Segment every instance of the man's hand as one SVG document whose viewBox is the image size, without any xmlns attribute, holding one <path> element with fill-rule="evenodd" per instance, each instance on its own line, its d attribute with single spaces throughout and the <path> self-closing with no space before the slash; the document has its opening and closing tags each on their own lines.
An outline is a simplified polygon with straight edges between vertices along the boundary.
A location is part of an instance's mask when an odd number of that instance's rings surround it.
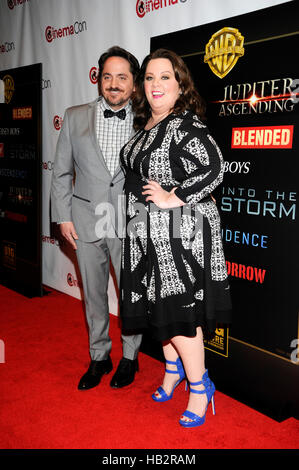
<svg viewBox="0 0 299 470">
<path fill-rule="evenodd" d="M 64 222 L 60 224 L 60 230 L 62 235 L 72 246 L 76 251 L 77 247 L 77 246 L 74 240 L 78 240 L 78 236 L 76 232 L 74 227 L 73 222 Z"/>
</svg>

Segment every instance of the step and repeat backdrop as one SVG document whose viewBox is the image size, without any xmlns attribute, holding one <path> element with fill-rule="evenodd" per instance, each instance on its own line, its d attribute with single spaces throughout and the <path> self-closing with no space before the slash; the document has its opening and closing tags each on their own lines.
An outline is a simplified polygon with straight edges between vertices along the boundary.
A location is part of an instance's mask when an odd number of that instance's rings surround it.
<svg viewBox="0 0 299 470">
<path fill-rule="evenodd" d="M 299 80 L 295 52 L 299 44 L 295 25 L 297 1 L 254 0 L 250 2 L 210 0 L 78 0 L 0 0 L 0 79 L 7 75 L 13 76 L 13 70 L 30 65 L 40 66 L 42 140 L 37 159 L 41 181 L 40 209 L 41 283 L 78 298 L 82 297 L 80 276 L 73 250 L 60 242 L 51 223 L 49 194 L 56 146 L 66 107 L 93 101 L 97 96 L 98 57 L 112 45 L 120 45 L 134 54 L 140 62 L 150 51 L 159 47 L 168 47 L 181 55 L 191 70 L 199 91 L 207 101 L 208 125 L 222 150 L 225 162 L 225 177 L 222 186 L 214 194 L 222 219 L 222 231 L 233 302 L 233 323 L 231 327 L 218 329 L 214 340 L 205 344 L 208 351 L 226 361 L 230 360 L 232 340 L 274 355 L 295 367 L 298 354 L 298 221 L 297 212 L 298 182 L 298 96 Z M 7 164 L 5 127 L 25 128 L 29 122 L 25 101 L 15 106 L 18 126 L 1 122 L 0 145 L 1 178 L 10 176 L 10 187 L 23 188 L 23 196 L 31 197 L 29 182 L 23 179 L 21 186 Z M 1 258 L 6 264 L 6 270 L 15 270 L 16 241 L 5 244 L 1 235 Z M 24 222 L 12 217 L 10 221 L 18 235 L 18 245 L 32 251 L 32 236 L 24 231 Z M 117 292 L 111 276 L 109 286 L 110 313 L 118 314 Z M 30 217 L 28 207 L 23 211 L 9 210 Z M 24 163 L 24 152 L 18 155 L 21 170 Z M 6 214 L 0 200 L 0 214 L 3 220 Z M 11 198 L 20 205 L 17 194 L 12 193 Z M 0 197 L 5 192 L 1 186 Z"/>
<path fill-rule="evenodd" d="M 111 46 L 117 44 L 131 51 L 141 62 L 150 49 L 151 37 L 195 26 L 238 14 L 282 3 L 277 0 L 254 0 L 250 5 L 236 0 L 230 2 L 229 8 L 220 0 L 209 2 L 197 0 L 87 0 L 0 0 L 0 71 L 27 65 L 42 63 L 41 87 L 42 91 L 42 158 L 40 162 L 42 178 L 42 231 L 41 235 L 42 251 L 42 283 L 78 298 L 82 296 L 80 277 L 73 251 L 67 246 L 60 244 L 50 223 L 49 194 L 56 145 L 66 107 L 91 101 L 97 97 L 97 64 L 99 56 Z M 109 291 L 110 309 L 112 313 L 117 314 L 118 308 L 114 283 L 110 277 Z"/>
</svg>

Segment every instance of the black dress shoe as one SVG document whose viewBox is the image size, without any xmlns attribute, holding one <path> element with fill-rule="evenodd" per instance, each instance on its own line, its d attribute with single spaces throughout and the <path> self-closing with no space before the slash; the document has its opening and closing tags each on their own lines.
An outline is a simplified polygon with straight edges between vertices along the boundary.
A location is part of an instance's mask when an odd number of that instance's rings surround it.
<svg viewBox="0 0 299 470">
<path fill-rule="evenodd" d="M 113 388 L 120 388 L 126 386 L 130 384 L 134 381 L 135 373 L 139 370 L 138 361 L 137 359 L 133 360 L 125 359 L 127 358 L 122 358 L 114 375 L 111 381 L 110 386 Z"/>
<path fill-rule="evenodd" d="M 89 367 L 87 371 L 80 380 L 78 387 L 79 390 L 87 390 L 92 388 L 96 386 L 100 383 L 101 379 L 104 374 L 108 374 L 113 369 L 112 362 L 110 356 L 105 360 L 100 361 L 92 360 Z"/>
</svg>

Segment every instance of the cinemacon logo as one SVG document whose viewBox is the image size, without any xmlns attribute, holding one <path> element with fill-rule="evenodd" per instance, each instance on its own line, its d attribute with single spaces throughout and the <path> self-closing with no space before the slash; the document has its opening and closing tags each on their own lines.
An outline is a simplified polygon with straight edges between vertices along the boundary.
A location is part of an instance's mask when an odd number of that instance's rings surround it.
<svg viewBox="0 0 299 470">
<path fill-rule="evenodd" d="M 8 7 L 12 10 L 14 7 L 25 3 L 31 0 L 7 0 Z"/>
<path fill-rule="evenodd" d="M 136 11 L 137 15 L 140 19 L 144 17 L 146 13 L 149 13 L 163 8 L 172 6 L 179 3 L 186 3 L 187 0 L 137 0 L 136 7 Z"/>
<path fill-rule="evenodd" d="M 53 124 L 55 129 L 58 131 L 61 129 L 63 122 L 63 118 L 58 115 L 55 115 L 53 119 Z"/>
<path fill-rule="evenodd" d="M 86 21 L 76 21 L 73 25 L 56 28 L 52 26 L 47 26 L 45 31 L 45 35 L 47 42 L 51 42 L 55 39 L 63 38 L 69 36 L 71 36 L 75 34 L 79 34 L 87 30 L 87 25 Z"/>
<path fill-rule="evenodd" d="M 13 51 L 14 49 L 15 51 L 15 46 L 14 42 L 6 42 L 2 44 L 0 44 L 0 53 L 4 53 Z"/>
<path fill-rule="evenodd" d="M 98 81 L 98 75 L 99 71 L 98 67 L 93 67 L 95 66 L 91 67 L 90 71 L 89 72 L 89 78 L 92 84 L 96 84 Z"/>
<path fill-rule="evenodd" d="M 68 273 L 67 276 L 67 284 L 71 287 L 81 287 L 81 281 L 74 278 L 73 274 L 72 273 Z"/>
</svg>

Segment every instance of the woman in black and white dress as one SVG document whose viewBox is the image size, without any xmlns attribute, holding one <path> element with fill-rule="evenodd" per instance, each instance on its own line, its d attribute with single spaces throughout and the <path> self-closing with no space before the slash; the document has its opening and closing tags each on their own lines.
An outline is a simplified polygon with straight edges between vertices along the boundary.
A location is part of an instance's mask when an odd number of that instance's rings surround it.
<svg viewBox="0 0 299 470">
<path fill-rule="evenodd" d="M 205 368 L 203 331 L 214 332 L 217 323 L 229 323 L 231 307 L 229 287 L 221 237 L 219 213 L 210 193 L 223 181 L 223 160 L 220 150 L 202 120 L 204 108 L 187 68 L 181 58 L 171 51 L 161 49 L 146 57 L 142 65 L 134 103 L 136 134 L 121 151 L 121 160 L 126 176 L 125 184 L 127 225 L 123 246 L 121 294 L 121 313 L 123 328 L 129 330 L 150 328 L 154 338 L 162 341 L 166 367 L 163 383 L 153 395 L 153 400 L 161 402 L 172 398 L 174 388 L 186 377 L 190 384 L 190 393 L 187 409 L 180 419 L 181 426 L 192 427 L 203 424 L 207 407 L 213 399 L 215 388 Z"/>
</svg>

